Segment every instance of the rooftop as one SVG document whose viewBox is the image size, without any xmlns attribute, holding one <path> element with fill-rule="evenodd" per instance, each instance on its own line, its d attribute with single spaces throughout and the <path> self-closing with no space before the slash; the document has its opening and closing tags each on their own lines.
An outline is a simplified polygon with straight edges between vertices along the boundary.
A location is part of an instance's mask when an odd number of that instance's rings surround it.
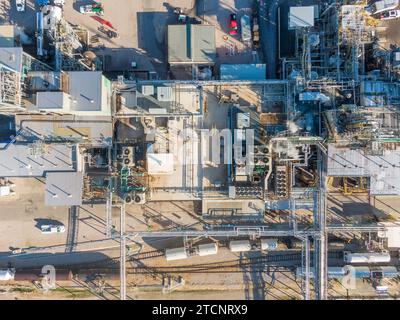
<svg viewBox="0 0 400 320">
<path fill-rule="evenodd" d="M 296 7 L 290 7 L 289 18 L 289 29 L 305 27 L 310 27 L 314 26 L 314 6 L 300 6 Z"/>
<path fill-rule="evenodd" d="M 1 161 L 0 166 L 0 177 L 39 177 L 44 176 L 46 172 L 59 171 L 75 171 L 74 166 L 75 155 L 76 151 L 74 146 L 68 146 L 64 144 L 11 144 L 7 147 L 0 150 L 0 157 Z"/>
<path fill-rule="evenodd" d="M 185 25 L 168 25 L 168 62 L 171 64 L 189 63 L 204 64 L 213 64 L 216 56 L 215 31 L 215 27 L 211 25 L 189 24 Z"/>
<path fill-rule="evenodd" d="M 66 205 L 70 206 L 75 205 L 81 205 L 82 203 L 83 176 L 82 172 L 50 172 L 46 174 L 45 204 L 51 206 L 61 206 Z"/>
<path fill-rule="evenodd" d="M 328 156 L 327 173 L 329 176 L 346 177 L 355 177 L 359 176 L 370 177 L 370 193 L 373 195 L 400 195 L 400 150 L 385 150 L 382 155 L 366 155 L 364 150 L 353 150 L 349 148 L 338 148 L 332 145 L 329 145 L 328 150 Z"/>
<path fill-rule="evenodd" d="M 69 93 L 47 91 L 39 92 L 37 94 L 36 106 L 40 109 L 58 109 L 66 113 L 70 113 L 80 115 L 111 115 L 111 111 L 110 107 L 109 98 L 111 94 L 111 84 L 109 80 L 103 76 L 101 71 L 95 71 L 91 72 L 87 71 L 74 71 L 72 72 L 68 72 Z"/>
</svg>

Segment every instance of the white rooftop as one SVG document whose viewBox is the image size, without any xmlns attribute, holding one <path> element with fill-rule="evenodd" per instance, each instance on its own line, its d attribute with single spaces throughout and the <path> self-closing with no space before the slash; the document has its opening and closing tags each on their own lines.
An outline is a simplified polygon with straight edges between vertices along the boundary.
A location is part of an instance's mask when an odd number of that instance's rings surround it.
<svg viewBox="0 0 400 320">
<path fill-rule="evenodd" d="M 314 6 L 299 6 L 297 7 L 290 7 L 289 16 L 289 27 L 290 29 L 303 27 L 310 27 L 314 26 Z"/>
<path fill-rule="evenodd" d="M 362 149 L 353 150 L 348 148 L 338 148 L 333 145 L 328 145 L 328 155 L 327 176 L 348 177 L 358 177 L 362 176 L 366 177 L 370 177 L 370 193 L 373 195 L 400 195 L 400 150 L 385 150 L 382 156 L 372 155 L 366 155 Z"/>
<path fill-rule="evenodd" d="M 148 153 L 147 156 L 147 166 L 148 174 L 172 174 L 174 170 L 174 155 L 171 153 Z"/>
<path fill-rule="evenodd" d="M 103 76 L 101 71 L 72 71 L 68 73 L 69 92 L 67 93 L 50 91 L 38 92 L 36 100 L 36 107 L 39 109 L 58 109 L 63 112 L 79 115 L 111 115 L 110 99 L 111 93 L 111 82 Z"/>
</svg>

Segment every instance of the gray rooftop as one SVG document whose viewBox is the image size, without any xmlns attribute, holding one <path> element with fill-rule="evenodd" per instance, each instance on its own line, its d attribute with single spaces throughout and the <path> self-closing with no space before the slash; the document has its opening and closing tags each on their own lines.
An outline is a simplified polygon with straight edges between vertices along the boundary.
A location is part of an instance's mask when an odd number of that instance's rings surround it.
<svg viewBox="0 0 400 320">
<path fill-rule="evenodd" d="M 0 46 L 0 65 L 2 64 L 16 72 L 21 72 L 22 70 L 22 59 L 23 51 L 21 47 L 9 47 L 1 48 Z"/>
<path fill-rule="evenodd" d="M 64 206 L 81 205 L 82 203 L 83 176 L 82 172 L 51 172 L 46 175 L 45 201 L 45 205 L 52 206 Z"/>
<path fill-rule="evenodd" d="M 171 64 L 187 63 L 208 64 L 214 63 L 216 54 L 215 33 L 215 27 L 210 25 L 192 24 L 188 24 L 184 25 L 168 25 L 168 62 Z"/>
<path fill-rule="evenodd" d="M 5 148 L 0 150 L 0 177 L 40 177 L 44 176 L 46 172 L 57 171 L 75 171 L 74 162 L 76 154 L 75 147 L 68 146 L 65 144 L 61 144 L 41 145 L 43 146 L 32 144 L 11 144 Z"/>
</svg>

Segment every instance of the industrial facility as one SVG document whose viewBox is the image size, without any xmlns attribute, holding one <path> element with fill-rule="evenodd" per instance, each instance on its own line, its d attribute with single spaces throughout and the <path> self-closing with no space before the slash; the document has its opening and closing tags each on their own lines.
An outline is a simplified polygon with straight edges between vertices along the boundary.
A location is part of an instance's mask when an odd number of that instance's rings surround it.
<svg viewBox="0 0 400 320">
<path fill-rule="evenodd" d="M 180 0 L 127 3 L 125 8 L 115 8 L 112 0 L 78 5 L 69 1 L 27 1 L 23 10 L 12 0 L 1 0 L 9 22 L 0 19 L 0 205 L 4 213 L 0 227 L 0 288 L 12 297 L 16 288 L 26 288 L 35 300 L 41 293 L 40 281 L 48 276 L 42 267 L 55 266 L 55 281 L 67 288 L 84 291 L 88 299 L 162 299 L 167 293 L 171 299 L 203 299 L 199 292 L 206 289 L 212 299 L 283 300 L 400 299 L 400 35 L 400 4 L 396 1 L 278 1 L 273 5 L 266 1 L 246 0 L 240 9 L 233 0 L 221 0 L 214 6 L 204 0 Z M 135 25 L 125 27 L 124 20 Z"/>
</svg>

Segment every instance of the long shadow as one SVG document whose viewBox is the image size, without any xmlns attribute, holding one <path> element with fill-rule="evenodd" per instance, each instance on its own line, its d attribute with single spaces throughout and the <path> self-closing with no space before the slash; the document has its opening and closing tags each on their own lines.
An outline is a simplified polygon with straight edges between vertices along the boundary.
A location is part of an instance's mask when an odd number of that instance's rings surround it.
<svg viewBox="0 0 400 320">
<path fill-rule="evenodd" d="M 21 280 L 24 278 L 30 278 L 29 272 L 27 273 L 23 270 L 30 270 L 36 268 L 41 268 L 45 265 L 53 265 L 57 270 L 74 269 L 74 265 L 78 265 L 84 263 L 90 264 L 99 261 L 107 261 L 110 257 L 100 252 L 83 252 L 61 253 L 29 253 L 14 255 L 12 255 L 8 252 L 0 252 L 0 267 L 5 268 L 12 267 L 17 269 L 16 273 Z"/>
<path fill-rule="evenodd" d="M 36 222 L 35 227 L 41 230 L 41 226 L 46 225 L 54 225 L 61 226 L 64 224 L 58 220 L 44 218 L 35 218 L 34 221 Z"/>
</svg>

